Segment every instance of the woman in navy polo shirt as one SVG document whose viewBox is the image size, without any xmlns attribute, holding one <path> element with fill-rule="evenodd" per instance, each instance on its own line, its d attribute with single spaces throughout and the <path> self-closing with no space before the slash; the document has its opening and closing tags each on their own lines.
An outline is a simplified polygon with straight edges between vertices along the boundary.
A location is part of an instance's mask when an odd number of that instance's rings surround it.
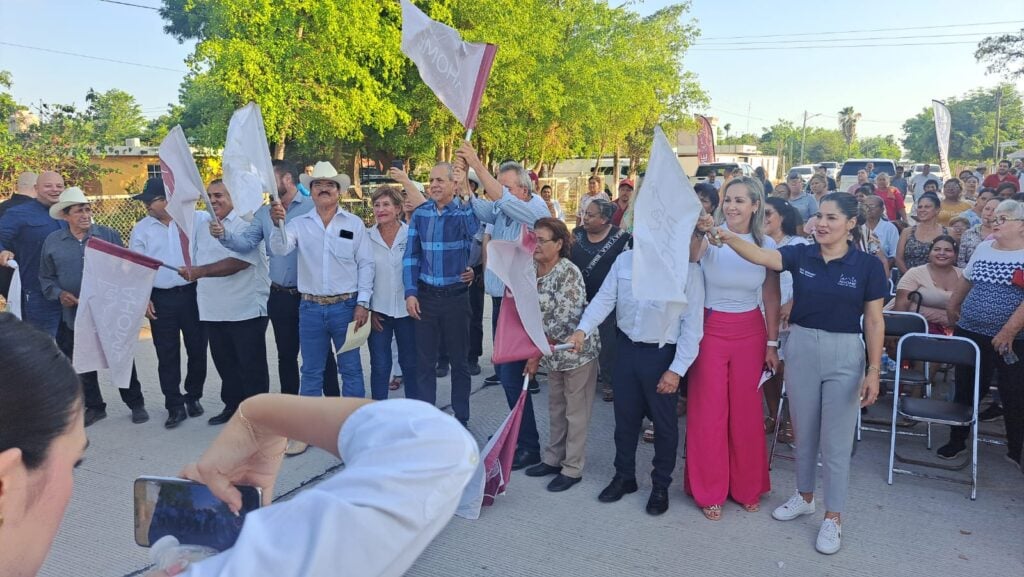
<svg viewBox="0 0 1024 577">
<path fill-rule="evenodd" d="M 883 302 L 888 286 L 880 260 L 858 249 L 861 218 L 855 196 L 840 191 L 822 197 L 813 233 L 817 244 L 784 246 L 778 250 L 759 247 L 720 227 L 711 232 L 713 242 L 727 244 L 744 259 L 772 270 L 793 273 L 793 307 L 790 317 L 790 333 L 785 352 L 790 413 L 796 436 L 797 493 L 772 513 L 775 519 L 785 521 L 813 512 L 817 457 L 820 448 L 824 473 L 826 513 L 815 546 L 820 553 L 833 554 L 840 549 L 840 517 L 846 501 L 851 453 L 858 408 L 875 403 L 879 389 L 879 369 L 884 335 Z M 868 366 L 865 375 L 860 319 L 863 314 Z"/>
</svg>

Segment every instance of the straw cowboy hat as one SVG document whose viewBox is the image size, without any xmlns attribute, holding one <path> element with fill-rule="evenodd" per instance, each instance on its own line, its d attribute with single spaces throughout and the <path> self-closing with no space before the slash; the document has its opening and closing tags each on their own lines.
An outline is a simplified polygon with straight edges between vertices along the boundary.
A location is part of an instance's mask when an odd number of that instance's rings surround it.
<svg viewBox="0 0 1024 577">
<path fill-rule="evenodd" d="M 64 190 L 60 195 L 58 201 L 49 208 L 49 215 L 54 219 L 63 220 L 63 210 L 72 206 L 82 204 L 90 204 L 90 200 L 85 195 L 81 188 L 77 187 L 71 187 Z"/>
<path fill-rule="evenodd" d="M 341 192 L 345 192 L 351 184 L 350 177 L 344 174 L 339 174 L 330 162 L 320 161 L 314 167 L 311 175 L 304 174 L 300 174 L 300 180 L 301 184 L 311 190 L 311 183 L 320 180 L 329 180 L 337 183 Z"/>
</svg>

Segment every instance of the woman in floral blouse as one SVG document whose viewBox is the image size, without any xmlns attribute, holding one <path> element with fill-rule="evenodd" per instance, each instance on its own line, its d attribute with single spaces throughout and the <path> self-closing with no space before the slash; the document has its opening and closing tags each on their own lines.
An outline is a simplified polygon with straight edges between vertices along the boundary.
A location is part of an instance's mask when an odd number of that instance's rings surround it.
<svg viewBox="0 0 1024 577">
<path fill-rule="evenodd" d="M 526 372 L 533 376 L 541 365 L 547 370 L 549 386 L 550 439 L 540 463 L 525 470 L 526 475 L 537 477 L 557 474 L 547 487 L 550 492 L 565 491 L 581 480 L 585 457 L 585 447 L 598 373 L 599 336 L 595 333 L 585 341 L 581 352 L 561 351 L 527 362 Z M 550 342 L 560 343 L 567 341 L 580 321 L 586 302 L 586 294 L 582 274 L 569 258 L 572 238 L 565 224 L 556 218 L 541 218 L 534 225 L 537 241 L 534 257 L 537 272 L 539 297 L 545 333 Z"/>
</svg>

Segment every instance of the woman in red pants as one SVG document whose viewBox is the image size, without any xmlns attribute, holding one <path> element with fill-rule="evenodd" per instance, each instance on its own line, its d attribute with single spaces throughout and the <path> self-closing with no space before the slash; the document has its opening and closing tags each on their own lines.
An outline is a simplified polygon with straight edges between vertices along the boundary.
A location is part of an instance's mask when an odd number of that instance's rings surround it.
<svg viewBox="0 0 1024 577">
<path fill-rule="evenodd" d="M 780 292 L 778 274 L 745 261 L 727 246 L 706 246 L 700 261 L 704 274 L 706 292 L 704 334 L 699 353 L 689 373 L 689 380 L 684 487 L 709 520 L 720 520 L 725 500 L 730 497 L 750 512 L 759 510 L 759 497 L 770 489 L 763 425 L 763 413 L 759 381 L 765 367 L 775 370 L 778 360 L 777 347 Z M 765 248 L 774 248 L 776 244 L 762 233 L 764 203 L 762 186 L 755 178 L 733 178 L 722 191 L 723 198 L 715 220 L 738 236 Z"/>
</svg>

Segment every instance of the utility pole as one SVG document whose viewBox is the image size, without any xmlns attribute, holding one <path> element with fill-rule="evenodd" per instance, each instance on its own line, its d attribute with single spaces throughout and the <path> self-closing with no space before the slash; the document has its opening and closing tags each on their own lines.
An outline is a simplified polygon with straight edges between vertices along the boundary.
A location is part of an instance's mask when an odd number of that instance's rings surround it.
<svg viewBox="0 0 1024 577">
<path fill-rule="evenodd" d="M 999 87 L 999 92 L 997 96 L 997 106 L 995 124 L 995 135 L 994 146 L 995 162 L 994 166 L 998 166 L 999 161 L 1001 160 L 1000 149 L 1000 133 L 1001 111 L 1001 105 L 1003 93 L 1003 88 L 1001 84 Z"/>
<path fill-rule="evenodd" d="M 805 110 L 803 115 L 802 134 L 799 159 L 799 164 L 803 164 L 804 160 L 804 152 L 806 137 L 806 130 L 808 118 L 808 114 L 806 110 Z"/>
</svg>

